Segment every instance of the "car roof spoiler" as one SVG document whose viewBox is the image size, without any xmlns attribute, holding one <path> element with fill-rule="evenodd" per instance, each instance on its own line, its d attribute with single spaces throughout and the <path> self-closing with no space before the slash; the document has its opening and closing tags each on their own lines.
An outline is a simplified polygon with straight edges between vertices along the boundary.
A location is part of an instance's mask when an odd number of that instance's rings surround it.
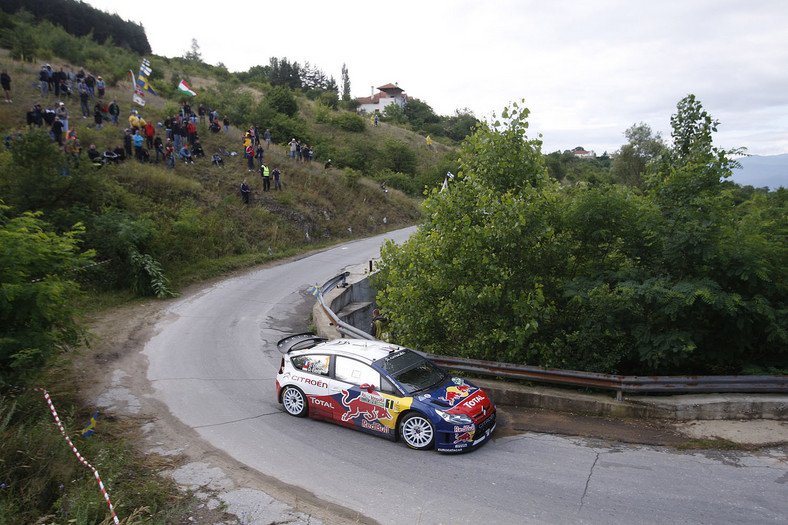
<svg viewBox="0 0 788 525">
<path fill-rule="evenodd" d="M 283 354 L 289 353 L 290 351 L 308 349 L 313 347 L 320 343 L 327 341 L 327 338 L 320 337 L 310 333 L 302 333 L 289 336 L 278 341 L 277 346 L 278 350 Z"/>
</svg>

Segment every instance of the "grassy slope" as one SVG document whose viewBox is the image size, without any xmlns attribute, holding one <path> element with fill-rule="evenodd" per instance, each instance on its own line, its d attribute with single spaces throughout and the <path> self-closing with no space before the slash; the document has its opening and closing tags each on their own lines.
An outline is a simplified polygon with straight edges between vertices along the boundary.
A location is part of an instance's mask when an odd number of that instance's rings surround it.
<svg viewBox="0 0 788 525">
<path fill-rule="evenodd" d="M 200 279 L 358 236 L 373 234 L 415 223 L 420 215 L 420 203 L 392 189 L 385 195 L 374 182 L 361 177 L 353 187 L 343 170 L 324 170 L 321 162 L 296 163 L 288 159 L 283 146 L 273 144 L 265 158 L 270 167 L 282 170 L 284 191 L 263 193 L 259 173 L 249 174 L 242 156 L 227 158 L 224 171 L 201 159 L 193 166 L 178 165 L 175 171 L 165 169 L 164 165 L 141 165 L 133 161 L 117 167 L 106 167 L 101 170 L 114 184 L 115 197 L 133 216 L 152 218 L 158 227 L 154 248 L 176 288 Z M 46 514 L 57 519 L 99 523 L 108 515 L 91 473 L 77 462 L 54 427 L 39 393 L 8 392 L 6 399 L 0 395 L 0 427 L 0 464 L 9 469 L 23 469 L 0 495 L 0 524 L 30 523 Z M 140 455 L 133 445 L 139 438 L 138 422 L 102 415 L 98 431 L 91 439 L 78 442 L 81 452 L 98 463 L 120 515 L 134 522 L 159 523 L 187 522 L 196 507 L 194 499 L 179 492 L 171 481 L 158 476 L 157 457 Z M 14 103 L 0 105 L 0 128 L 6 133 L 25 128 L 25 112 L 34 103 L 54 103 L 53 97 L 43 101 L 36 83 L 39 66 L 9 61 L 6 51 L 0 50 L 0 60 L 11 76 Z M 56 364 L 41 381 L 52 391 L 65 426 L 73 432 L 82 427 L 95 409 L 79 402 L 80 370 Z M 339 144 L 349 139 L 383 141 L 388 135 L 414 145 L 422 168 L 433 164 L 448 149 L 439 145 L 432 152 L 423 147 L 423 137 L 385 124 L 353 136 L 324 124 L 308 123 L 312 134 Z M 73 97 L 65 102 L 84 148 L 93 142 L 100 149 L 122 143 L 123 120 L 119 128 L 92 129 L 92 119 L 81 119 L 78 99 Z M 205 151 L 209 154 L 220 146 L 240 153 L 241 131 L 234 128 L 228 135 L 200 132 Z M 153 97 L 141 111 L 144 117 L 155 122 L 164 121 L 165 111 L 174 112 L 178 103 Z M 108 88 L 104 101 L 119 100 L 122 120 L 127 117 L 131 108 L 129 85 Z M 129 300 L 128 291 L 109 297 L 89 296 L 85 307 L 95 311 L 106 301 L 112 304 Z M 250 207 L 241 205 L 237 186 L 248 175 L 253 191 Z M 302 97 L 298 101 L 303 116 L 309 121 L 314 111 L 313 103 Z M 202 82 L 192 81 L 198 92 Z M 217 516 L 205 519 L 222 519 L 220 508 Z"/>
<path fill-rule="evenodd" d="M 267 259 L 269 247 L 277 257 L 359 236 L 369 235 L 412 224 L 419 219 L 420 202 L 393 189 L 384 195 L 373 181 L 362 178 L 355 180 L 340 169 L 325 170 L 321 158 L 311 163 L 298 163 L 288 159 L 285 145 L 273 144 L 264 156 L 268 167 L 281 169 L 284 191 L 263 193 L 259 172 L 249 173 L 241 144 L 243 131 L 235 128 L 228 133 L 211 134 L 202 124 L 197 128 L 205 151 L 209 155 L 221 146 L 240 154 L 225 159 L 226 169 L 222 170 L 212 165 L 208 159 L 197 160 L 194 165 L 179 164 L 174 172 L 160 165 L 129 162 L 117 167 L 106 167 L 102 170 L 118 184 L 123 205 L 133 216 L 153 219 L 157 225 L 154 253 L 177 286 L 231 269 L 261 262 Z M 70 113 L 70 126 L 76 127 L 83 149 L 94 143 L 99 150 L 121 144 L 126 120 L 131 109 L 138 109 L 143 117 L 156 123 L 178 110 L 180 102 L 149 96 L 143 109 L 130 102 L 130 83 L 107 88 L 104 103 L 116 98 L 121 108 L 120 128 L 105 125 L 102 130 L 94 130 L 92 118 L 82 119 L 77 96 L 65 101 Z M 307 120 L 310 133 L 324 142 L 340 146 L 350 140 L 380 145 L 389 136 L 414 146 L 421 170 L 433 166 L 448 149 L 440 144 L 432 152 L 425 147 L 421 136 L 393 126 L 367 127 L 363 133 L 349 133 L 314 121 L 314 102 L 298 96 L 299 114 Z M 54 96 L 42 99 L 36 81 L 39 64 L 10 63 L 5 52 L 0 57 L 12 78 L 14 104 L 0 105 L 0 127 L 7 131 L 25 127 L 25 112 L 34 103 L 55 104 Z M 252 189 L 251 206 L 245 207 L 240 203 L 239 185 L 247 176 Z M 213 84 L 213 79 L 192 79 L 193 89 Z M 195 108 L 200 102 L 199 96 L 189 100 Z"/>
</svg>

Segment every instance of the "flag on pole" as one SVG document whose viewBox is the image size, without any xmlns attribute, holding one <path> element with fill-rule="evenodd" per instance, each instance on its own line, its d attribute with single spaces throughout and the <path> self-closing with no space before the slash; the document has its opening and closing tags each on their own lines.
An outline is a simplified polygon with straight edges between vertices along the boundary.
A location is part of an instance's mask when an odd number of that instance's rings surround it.
<svg viewBox="0 0 788 525">
<path fill-rule="evenodd" d="M 310 240 L 310 236 L 308 231 L 305 232 L 305 237 L 308 242 Z"/>
<path fill-rule="evenodd" d="M 177 88 L 180 92 L 190 96 L 196 96 L 197 94 L 196 92 L 191 89 L 188 85 L 185 80 L 181 80 Z"/>
<path fill-rule="evenodd" d="M 150 63 L 147 59 L 143 59 L 137 79 L 137 85 L 141 91 L 147 91 L 156 96 L 156 92 L 152 88 L 148 80 L 148 76 L 149 76 L 151 72 Z"/>
<path fill-rule="evenodd" d="M 83 437 L 90 437 L 94 433 L 97 422 L 98 411 L 92 416 L 88 426 L 84 427 L 81 433 Z"/>
<path fill-rule="evenodd" d="M 320 290 L 320 288 L 318 284 L 316 282 L 316 284 L 312 286 L 311 292 L 313 296 L 317 296 L 319 294 Z"/>
<path fill-rule="evenodd" d="M 268 250 L 267 250 L 269 255 L 274 255 L 274 254 L 273 250 L 269 247 L 268 246 Z"/>
</svg>

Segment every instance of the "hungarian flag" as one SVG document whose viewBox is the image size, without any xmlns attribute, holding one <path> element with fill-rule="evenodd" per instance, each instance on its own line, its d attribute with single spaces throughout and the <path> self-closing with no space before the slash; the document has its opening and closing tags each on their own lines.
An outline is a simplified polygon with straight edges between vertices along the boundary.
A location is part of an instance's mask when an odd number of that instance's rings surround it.
<svg viewBox="0 0 788 525">
<path fill-rule="evenodd" d="M 190 96 L 196 96 L 197 94 L 196 92 L 191 89 L 185 81 L 186 80 L 181 80 L 179 84 L 177 89 L 181 92 Z"/>
</svg>

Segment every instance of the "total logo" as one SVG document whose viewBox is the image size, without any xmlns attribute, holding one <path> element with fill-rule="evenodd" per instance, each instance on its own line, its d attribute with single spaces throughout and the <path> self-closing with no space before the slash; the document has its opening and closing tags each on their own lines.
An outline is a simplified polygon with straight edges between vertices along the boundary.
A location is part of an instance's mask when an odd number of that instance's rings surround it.
<svg viewBox="0 0 788 525">
<path fill-rule="evenodd" d="M 485 396 L 484 396 L 480 394 L 466 401 L 464 404 L 469 407 L 472 408 L 476 405 L 483 402 L 485 400 Z"/>
</svg>

